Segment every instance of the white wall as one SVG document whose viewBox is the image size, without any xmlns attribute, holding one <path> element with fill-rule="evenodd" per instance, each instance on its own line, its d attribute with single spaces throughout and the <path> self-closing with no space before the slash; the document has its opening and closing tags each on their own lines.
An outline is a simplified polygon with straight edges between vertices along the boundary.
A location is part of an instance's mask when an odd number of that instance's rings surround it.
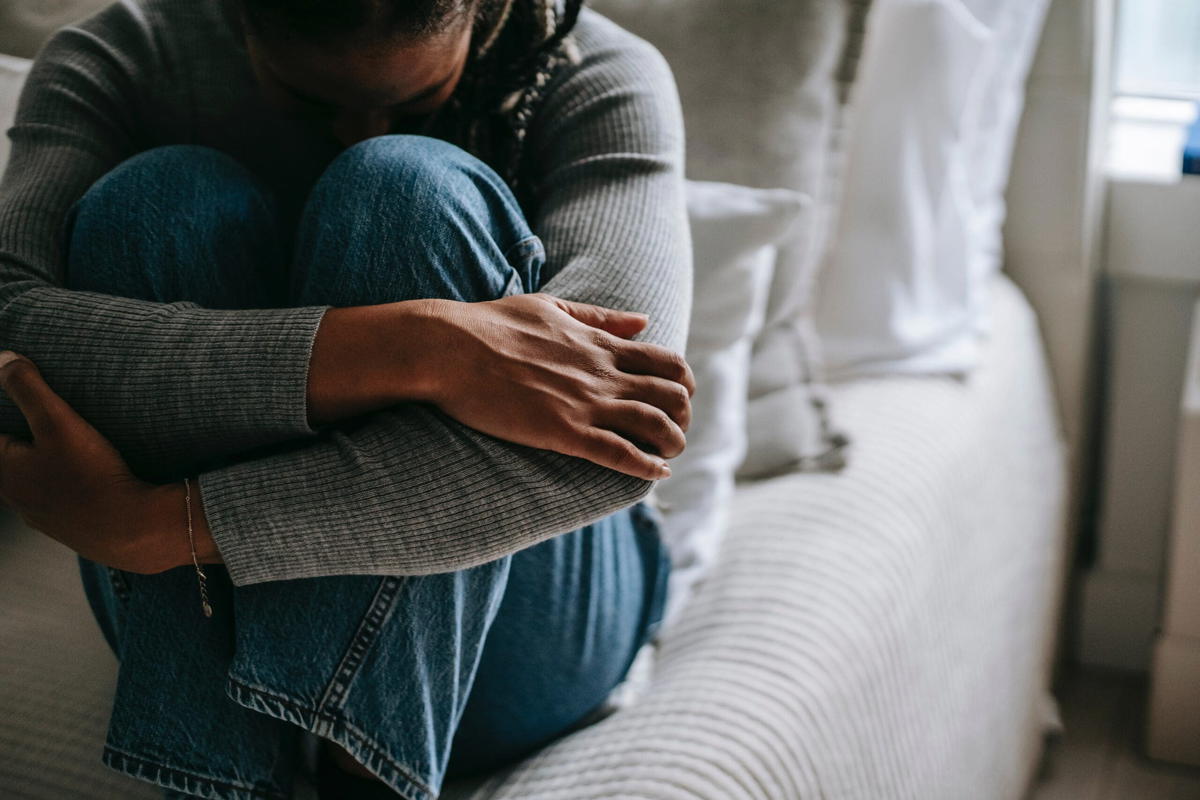
<svg viewBox="0 0 1200 800">
<path fill-rule="evenodd" d="M 1097 561 L 1083 580 L 1078 657 L 1086 663 L 1125 669 L 1146 670 L 1160 614 L 1167 536 L 1170 529 L 1180 403 L 1194 305 L 1200 294 L 1200 177 L 1170 184 L 1121 180 L 1110 182 L 1105 253 L 1107 300 L 1103 322 L 1107 353 L 1104 363 L 1106 384 Z"/>
</svg>

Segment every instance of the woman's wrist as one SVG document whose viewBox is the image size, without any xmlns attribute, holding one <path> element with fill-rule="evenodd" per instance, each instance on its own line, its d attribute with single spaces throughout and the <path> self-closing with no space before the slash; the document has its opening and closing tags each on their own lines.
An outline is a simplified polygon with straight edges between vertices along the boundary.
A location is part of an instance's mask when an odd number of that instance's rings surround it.
<svg viewBox="0 0 1200 800">
<path fill-rule="evenodd" d="M 432 366 L 435 360 L 429 356 L 436 347 L 431 329 L 453 301 L 439 300 L 414 300 L 387 304 L 329 309 L 319 327 L 310 362 L 307 389 L 309 423 L 316 425 L 333 422 L 408 401 L 429 401 L 436 395 L 438 370 Z"/>
<path fill-rule="evenodd" d="M 143 521 L 139 547 L 139 560 L 142 564 L 138 572 L 155 573 L 181 566 L 192 566 L 192 540 L 194 543 L 197 561 L 202 564 L 219 564 L 223 561 L 207 522 L 197 480 L 190 482 L 192 538 L 188 537 L 187 491 L 182 481 L 150 487 L 145 507 L 139 510 L 139 518 Z"/>
</svg>

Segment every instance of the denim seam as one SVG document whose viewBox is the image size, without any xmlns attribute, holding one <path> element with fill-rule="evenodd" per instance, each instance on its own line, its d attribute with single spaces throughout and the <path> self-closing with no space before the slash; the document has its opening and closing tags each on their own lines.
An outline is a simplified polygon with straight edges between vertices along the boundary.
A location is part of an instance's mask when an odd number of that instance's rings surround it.
<svg viewBox="0 0 1200 800">
<path fill-rule="evenodd" d="M 510 276 L 504 288 L 501 293 L 501 297 L 505 298 L 526 293 L 523 280 L 519 270 L 509 265 Z"/>
<path fill-rule="evenodd" d="M 337 741 L 357 757 L 365 751 L 369 769 L 379 775 L 388 774 L 387 783 L 402 782 L 408 786 L 398 790 L 413 800 L 425 800 L 436 795 L 431 788 L 388 754 L 374 741 L 350 722 L 343 714 L 343 704 L 356 677 L 370 650 L 394 609 L 405 580 L 402 576 L 390 576 L 382 580 L 323 696 L 314 708 L 293 696 L 236 678 L 232 675 L 228 676 L 227 694 L 239 704 L 284 720 L 317 734 Z"/>
<path fill-rule="evenodd" d="M 318 710 L 265 688 L 253 686 L 230 676 L 226 693 L 240 705 L 291 723 L 340 745 L 407 800 L 433 800 L 438 795 L 425 782 L 412 774 L 407 767 L 396 760 L 381 746 L 341 714 Z"/>
<path fill-rule="evenodd" d="M 112 567 L 106 567 L 107 573 L 114 592 L 114 596 L 122 603 L 127 603 L 130 596 L 130 591 L 128 583 L 123 573 Z"/>
<path fill-rule="evenodd" d="M 527 254 L 536 255 L 544 255 L 544 245 L 540 237 L 535 234 L 531 234 L 518 241 L 505 250 L 503 255 L 508 265 L 515 268 L 517 266 L 514 262 L 514 256 L 519 255 L 523 256 Z"/>
<path fill-rule="evenodd" d="M 189 794 L 206 793 L 199 795 L 214 797 L 220 800 L 287 800 L 289 794 L 272 792 L 225 780 L 221 780 L 172 767 L 165 767 L 106 744 L 103 753 L 102 760 L 108 767 L 139 780 L 146 781 L 162 787 Z"/>
<path fill-rule="evenodd" d="M 631 507 L 630 514 L 636 536 L 653 538 L 657 557 L 648 557 L 639 541 L 639 549 L 642 553 L 644 570 L 649 568 L 648 561 L 653 561 L 653 576 L 646 575 L 650 589 L 640 624 L 643 631 L 641 645 L 635 651 L 627 670 L 642 647 L 654 641 L 663 622 L 671 569 L 673 565 L 662 537 L 662 517 L 660 512 L 652 506 L 643 502 Z"/>
<path fill-rule="evenodd" d="M 401 577 L 386 577 L 381 583 L 352 640 L 317 706 L 318 710 L 326 714 L 330 708 L 342 708 L 351 685 L 357 676 L 360 668 L 380 631 L 393 611 L 402 583 Z"/>
</svg>

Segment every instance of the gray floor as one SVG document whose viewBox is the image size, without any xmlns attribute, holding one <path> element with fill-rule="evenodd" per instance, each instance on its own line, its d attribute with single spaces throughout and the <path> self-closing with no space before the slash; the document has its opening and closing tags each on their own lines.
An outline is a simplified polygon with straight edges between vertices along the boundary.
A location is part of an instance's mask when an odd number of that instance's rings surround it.
<svg viewBox="0 0 1200 800">
<path fill-rule="evenodd" d="M 78 571 L 73 555 L 64 547 L 24 527 L 7 512 L 0 512 L 0 798 L 17 800 L 133 800 L 162 797 L 162 792 L 105 768 L 100 761 L 116 664 L 94 621 L 79 584 Z"/>
<path fill-rule="evenodd" d="M 1142 676 L 1087 670 L 1076 670 L 1068 675 L 1058 693 L 1065 729 L 1063 737 L 1051 745 L 1047 757 L 1045 773 L 1027 800 L 1200 800 L 1200 770 L 1149 761 L 1142 754 L 1141 745 L 1146 686 Z"/>
</svg>

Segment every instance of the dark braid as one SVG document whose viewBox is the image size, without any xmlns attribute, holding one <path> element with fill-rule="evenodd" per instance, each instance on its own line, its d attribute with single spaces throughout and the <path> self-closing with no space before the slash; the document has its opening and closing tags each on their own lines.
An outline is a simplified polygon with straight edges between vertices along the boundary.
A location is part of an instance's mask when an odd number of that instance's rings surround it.
<svg viewBox="0 0 1200 800">
<path fill-rule="evenodd" d="M 579 60 L 572 34 L 584 0 L 566 0 L 561 10 L 555 0 L 481 0 L 471 63 L 445 115 L 445 134 L 496 169 L 524 202 L 534 187 L 526 186 L 522 176 L 525 144 L 530 126 L 556 73 L 563 67 Z"/>
<path fill-rule="evenodd" d="M 503 177 L 524 205 L 533 190 L 523 179 L 523 156 L 529 129 L 554 76 L 563 67 L 579 60 L 572 34 L 584 0 L 566 0 L 562 8 L 555 0 L 481 0 L 476 23 L 472 57 L 453 98 L 439 114 L 438 133 L 485 161 Z"/>
</svg>

